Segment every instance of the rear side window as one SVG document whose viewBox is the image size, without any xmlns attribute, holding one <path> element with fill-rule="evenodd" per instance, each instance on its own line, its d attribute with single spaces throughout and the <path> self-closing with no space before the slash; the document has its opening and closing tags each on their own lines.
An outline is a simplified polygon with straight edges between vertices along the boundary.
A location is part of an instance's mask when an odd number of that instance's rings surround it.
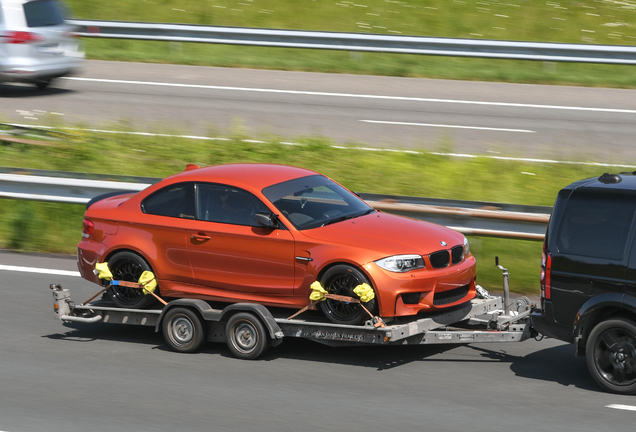
<svg viewBox="0 0 636 432">
<path fill-rule="evenodd" d="M 636 197 L 627 194 L 611 193 L 605 192 L 575 191 L 568 200 L 563 215 L 557 236 L 556 244 L 560 253 L 616 260 L 623 260 L 626 244 L 636 209 Z"/>
<path fill-rule="evenodd" d="M 58 25 L 63 23 L 64 19 L 62 9 L 55 0 L 36 0 L 24 4 L 23 6 L 28 27 L 41 27 Z"/>
<path fill-rule="evenodd" d="M 195 219 L 194 183 L 181 183 L 166 187 L 158 191 L 151 195 L 142 202 L 141 207 L 143 212 L 149 214 L 181 218 Z"/>
</svg>

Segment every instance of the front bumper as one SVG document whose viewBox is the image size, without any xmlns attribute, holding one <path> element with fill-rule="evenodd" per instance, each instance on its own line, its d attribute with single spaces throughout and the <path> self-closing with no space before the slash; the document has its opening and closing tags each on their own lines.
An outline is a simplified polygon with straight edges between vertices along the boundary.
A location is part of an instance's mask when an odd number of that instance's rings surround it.
<svg viewBox="0 0 636 432">
<path fill-rule="evenodd" d="M 441 269 L 424 269 L 403 273 L 396 273 L 387 271 L 372 263 L 366 264 L 364 268 L 371 279 L 373 285 L 376 289 L 381 317 L 410 316 L 426 311 L 437 311 L 464 303 L 474 298 L 476 293 L 476 270 L 474 257 L 471 255 L 460 263 Z"/>
</svg>

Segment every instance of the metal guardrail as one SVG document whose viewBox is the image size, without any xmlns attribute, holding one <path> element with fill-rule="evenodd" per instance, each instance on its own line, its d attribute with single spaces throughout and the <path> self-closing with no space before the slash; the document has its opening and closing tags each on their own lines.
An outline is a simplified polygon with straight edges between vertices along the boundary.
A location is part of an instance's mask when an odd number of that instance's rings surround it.
<svg viewBox="0 0 636 432">
<path fill-rule="evenodd" d="M 360 193 L 361 197 L 376 209 L 444 225 L 468 235 L 542 241 L 552 207 L 518 205 L 487 202 L 463 201 L 364 193 Z M 75 204 L 84 204 L 94 197 L 106 193 L 118 191 L 127 192 L 137 192 L 161 180 L 157 178 L 122 176 L 11 168 L 0 168 L 0 198 L 6 198 Z"/>
<path fill-rule="evenodd" d="M 246 45 L 255 46 L 377 52 L 504 59 L 615 64 L 636 64 L 636 46 L 551 43 L 489 40 L 368 34 L 252 28 L 206 26 L 191 25 L 87 20 L 72 20 L 68 22 L 78 27 L 75 35 L 92 38 L 105 38 Z"/>
</svg>

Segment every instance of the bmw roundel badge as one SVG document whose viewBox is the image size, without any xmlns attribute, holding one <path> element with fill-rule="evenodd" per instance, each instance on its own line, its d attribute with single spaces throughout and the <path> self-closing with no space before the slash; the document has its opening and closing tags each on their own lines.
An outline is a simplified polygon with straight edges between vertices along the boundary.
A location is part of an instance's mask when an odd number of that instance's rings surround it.
<svg viewBox="0 0 636 432">
<path fill-rule="evenodd" d="M 440 241 L 440 244 L 443 246 L 447 246 L 447 243 L 443 241 Z"/>
</svg>

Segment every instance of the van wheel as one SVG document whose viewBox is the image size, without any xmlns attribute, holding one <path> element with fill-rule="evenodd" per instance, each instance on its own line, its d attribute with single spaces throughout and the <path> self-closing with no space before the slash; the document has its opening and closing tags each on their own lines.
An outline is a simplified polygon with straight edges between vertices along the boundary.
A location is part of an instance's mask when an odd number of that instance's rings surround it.
<svg viewBox="0 0 636 432">
<path fill-rule="evenodd" d="M 134 282 L 138 282 L 141 275 L 144 271 L 152 271 L 147 262 L 140 256 L 134 253 L 126 251 L 115 253 L 108 261 L 108 265 L 115 280 Z M 109 298 L 119 307 L 124 308 L 143 309 L 147 308 L 155 303 L 155 298 L 151 295 L 144 295 L 143 290 L 135 288 L 128 288 L 115 285 L 108 288 Z"/>
<path fill-rule="evenodd" d="M 234 314 L 227 323 L 226 330 L 227 344 L 230 350 L 237 358 L 250 360 L 258 358 L 266 352 L 270 344 L 270 337 L 263 324 L 255 315 L 245 312 Z"/>
<path fill-rule="evenodd" d="M 323 287 L 328 293 L 333 294 L 357 298 L 357 295 L 352 291 L 359 285 L 365 283 L 370 285 L 369 281 L 361 271 L 349 265 L 336 265 L 325 272 L 321 279 L 321 283 Z M 358 303 L 348 303 L 330 299 L 319 302 L 319 306 L 328 319 L 336 324 L 355 325 L 361 324 L 371 318 Z M 372 314 L 377 315 L 377 298 L 363 304 Z"/>
<path fill-rule="evenodd" d="M 205 340 L 204 328 L 200 318 L 194 311 L 186 308 L 173 308 L 167 312 L 163 320 L 162 326 L 164 338 L 169 347 L 174 351 L 186 353 L 196 352 Z"/>
<path fill-rule="evenodd" d="M 633 321 L 623 318 L 616 318 L 601 322 L 591 331 L 586 346 L 586 360 L 589 371 L 596 382 L 607 391 L 620 394 L 636 394 L 636 325 Z"/>
</svg>

